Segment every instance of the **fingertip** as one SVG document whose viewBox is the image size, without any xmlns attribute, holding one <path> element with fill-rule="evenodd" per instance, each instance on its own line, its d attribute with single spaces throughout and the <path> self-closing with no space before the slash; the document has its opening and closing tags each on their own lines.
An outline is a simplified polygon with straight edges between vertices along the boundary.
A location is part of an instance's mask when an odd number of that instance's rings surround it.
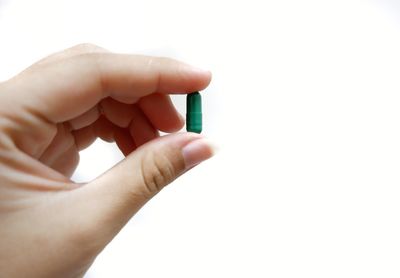
<svg viewBox="0 0 400 278">
<path fill-rule="evenodd" d="M 200 89 L 198 90 L 202 90 L 206 88 L 211 83 L 212 77 L 212 72 L 208 70 L 207 70 L 205 74 L 204 75 L 204 80 L 203 87 Z"/>
<path fill-rule="evenodd" d="M 205 89 L 210 83 L 212 78 L 212 74 L 211 71 L 207 70 L 194 66 L 186 64 L 184 64 L 182 68 L 182 70 L 188 78 L 187 88 L 185 92 L 189 92 L 198 91 Z"/>
<path fill-rule="evenodd" d="M 185 145 L 182 150 L 182 153 L 186 169 L 189 169 L 210 158 L 215 154 L 215 150 L 212 143 L 207 139 L 205 138 L 199 138 L 201 139 L 194 140 Z"/>
<path fill-rule="evenodd" d="M 174 106 L 169 96 L 164 94 L 155 93 L 142 98 L 138 103 L 139 106 L 144 113 L 155 128 L 161 131 L 169 133 L 179 131 L 184 125 L 185 121 L 183 117 L 179 113 Z"/>
<path fill-rule="evenodd" d="M 174 133 L 180 131 L 185 125 L 185 119 L 182 115 L 178 113 L 177 116 L 178 116 L 176 120 L 177 121 L 171 122 L 171 124 L 167 126 L 165 124 L 161 129 L 160 127 L 160 131 L 168 133 Z"/>
</svg>

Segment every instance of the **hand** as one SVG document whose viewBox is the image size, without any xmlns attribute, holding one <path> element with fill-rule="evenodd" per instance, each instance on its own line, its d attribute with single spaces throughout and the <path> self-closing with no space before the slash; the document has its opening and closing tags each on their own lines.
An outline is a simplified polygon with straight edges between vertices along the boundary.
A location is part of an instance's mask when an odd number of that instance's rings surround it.
<svg viewBox="0 0 400 278">
<path fill-rule="evenodd" d="M 180 130 L 184 124 L 184 120 L 175 109 L 168 95 L 175 92 L 186 93 L 203 89 L 209 84 L 211 77 L 210 73 L 167 58 L 114 54 L 93 45 L 80 45 L 41 60 L 17 76 L 0 84 L 0 277 L 78 277 L 83 275 L 99 253 L 137 211 L 153 196 L 174 179 L 195 165 L 212 156 L 212 150 L 203 137 L 192 133 L 180 133 L 159 137 L 158 130 L 171 133 Z M 98 137 L 108 141 L 115 141 L 126 157 L 123 161 L 90 183 L 80 184 L 72 182 L 69 178 L 78 164 L 79 151 L 90 145 Z"/>
</svg>

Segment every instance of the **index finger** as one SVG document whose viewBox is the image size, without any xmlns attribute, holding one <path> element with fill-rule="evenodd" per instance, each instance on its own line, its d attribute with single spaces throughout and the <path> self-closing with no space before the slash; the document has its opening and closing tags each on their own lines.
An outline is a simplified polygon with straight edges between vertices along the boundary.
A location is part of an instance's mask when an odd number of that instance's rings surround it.
<svg viewBox="0 0 400 278">
<path fill-rule="evenodd" d="M 16 85 L 10 97 L 17 99 L 20 104 L 51 122 L 57 123 L 72 119 L 84 113 L 94 106 L 102 99 L 106 97 L 111 97 L 121 102 L 132 103 L 142 97 L 155 92 L 168 94 L 175 93 L 187 93 L 204 89 L 209 83 L 211 79 L 211 73 L 168 58 L 121 54 L 105 53 L 88 53 L 52 63 L 48 63 L 41 67 L 37 67 L 34 71 L 23 72 L 13 80 Z"/>
</svg>

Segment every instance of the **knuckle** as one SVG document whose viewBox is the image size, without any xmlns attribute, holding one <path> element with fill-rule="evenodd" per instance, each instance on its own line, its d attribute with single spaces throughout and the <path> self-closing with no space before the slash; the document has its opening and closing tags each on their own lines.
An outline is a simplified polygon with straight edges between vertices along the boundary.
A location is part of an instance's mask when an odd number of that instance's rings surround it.
<svg viewBox="0 0 400 278">
<path fill-rule="evenodd" d="M 92 65 L 98 65 L 98 60 L 101 56 L 99 53 L 95 52 L 82 52 L 80 53 L 70 57 L 71 60 L 79 61 L 85 63 L 86 67 L 88 65 L 94 66 Z"/>
<path fill-rule="evenodd" d="M 28 72 L 42 68 L 43 68 L 54 63 L 60 62 L 78 56 L 94 53 L 101 53 L 108 52 L 107 50 L 96 45 L 89 43 L 83 43 L 76 45 L 53 54 L 37 62 L 24 71 Z"/>
<path fill-rule="evenodd" d="M 100 64 L 99 59 L 105 55 L 103 54 L 109 52 L 103 48 L 100 47 L 92 44 L 84 43 L 85 44 L 80 44 L 73 47 L 65 51 L 66 53 L 70 53 L 67 58 L 71 59 L 72 60 L 77 61 L 82 63 L 82 66 L 89 66 L 98 68 Z"/>
<path fill-rule="evenodd" d="M 151 56 L 153 57 L 148 57 L 147 66 L 145 70 L 149 73 L 148 76 L 150 76 L 155 79 L 151 81 L 154 85 L 154 90 L 158 90 L 160 86 L 163 82 L 163 75 L 167 72 L 176 72 L 178 67 L 177 66 L 177 61 L 173 59 L 166 57 L 157 57 Z"/>
<path fill-rule="evenodd" d="M 145 193 L 147 195 L 152 196 L 160 191 L 177 176 L 177 168 L 170 160 L 166 154 L 161 153 L 151 152 L 144 156 L 141 162 L 141 171 Z"/>
<path fill-rule="evenodd" d="M 93 77 L 99 87 L 98 91 L 104 94 L 103 97 L 105 97 L 108 90 L 108 83 L 104 73 L 104 68 L 102 65 L 102 59 L 104 58 L 104 54 L 99 52 L 85 52 L 71 57 L 70 56 L 70 61 L 75 67 L 83 69 L 89 75 Z"/>
<path fill-rule="evenodd" d="M 156 59 L 158 64 L 161 66 L 171 66 L 177 63 L 176 62 L 174 59 L 167 57 L 157 57 Z"/>
<path fill-rule="evenodd" d="M 83 53 L 91 53 L 95 51 L 102 50 L 104 49 L 94 44 L 88 43 L 81 43 L 76 45 L 69 49 L 76 52 Z"/>
</svg>

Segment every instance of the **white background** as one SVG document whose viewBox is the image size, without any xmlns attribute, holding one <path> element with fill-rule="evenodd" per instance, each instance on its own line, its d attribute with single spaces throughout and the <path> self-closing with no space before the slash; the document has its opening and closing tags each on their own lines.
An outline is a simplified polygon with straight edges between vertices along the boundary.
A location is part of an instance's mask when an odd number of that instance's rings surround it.
<svg viewBox="0 0 400 278">
<path fill-rule="evenodd" d="M 97 259 L 86 277 L 356 277 L 400 277 L 400 245 L 400 3 L 394 1 L 219 1 L 213 0 L 191 1 L 71 1 L 0 1 L 0 79 L 4 81 L 43 56 L 78 43 L 90 42 L 118 52 L 139 53 L 173 57 L 212 70 L 213 82 L 203 95 L 204 111 L 204 133 L 220 146 L 219 154 L 173 183 L 150 202 L 134 217 Z M 123 158 L 113 145 L 97 142 L 94 146 L 82 152 L 81 162 L 73 180 L 89 181 Z M 173 98 L 181 112 L 185 113 L 184 96 Z"/>
</svg>

